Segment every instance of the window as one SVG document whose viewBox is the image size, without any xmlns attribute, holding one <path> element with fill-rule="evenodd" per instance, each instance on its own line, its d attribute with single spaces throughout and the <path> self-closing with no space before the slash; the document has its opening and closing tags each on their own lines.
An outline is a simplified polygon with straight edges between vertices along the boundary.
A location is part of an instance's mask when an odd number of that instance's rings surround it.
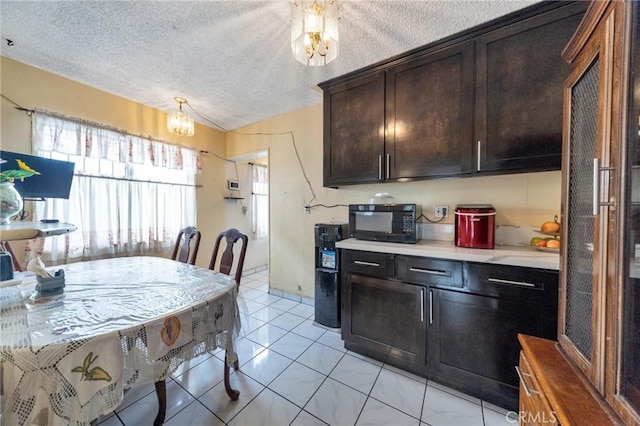
<svg viewBox="0 0 640 426">
<path fill-rule="evenodd" d="M 269 201 L 268 192 L 269 188 L 268 179 L 268 167 L 264 165 L 252 163 L 251 168 L 252 194 L 251 200 L 252 204 L 251 222 L 252 226 L 252 232 L 255 238 L 268 237 L 268 224 L 269 220 L 268 211 L 269 207 L 268 205 Z"/>
<path fill-rule="evenodd" d="M 195 175 L 199 168 L 199 153 L 195 150 L 168 144 L 77 121 L 36 113 L 33 120 L 33 146 L 35 155 L 75 162 L 75 170 L 69 200 L 51 199 L 35 203 L 34 219 L 56 219 L 74 224 L 79 230 L 61 237 L 43 239 L 37 243 L 45 248 L 43 256 L 53 263 L 65 263 L 69 261 L 110 256 L 139 255 L 171 248 L 180 229 L 196 223 Z"/>
</svg>

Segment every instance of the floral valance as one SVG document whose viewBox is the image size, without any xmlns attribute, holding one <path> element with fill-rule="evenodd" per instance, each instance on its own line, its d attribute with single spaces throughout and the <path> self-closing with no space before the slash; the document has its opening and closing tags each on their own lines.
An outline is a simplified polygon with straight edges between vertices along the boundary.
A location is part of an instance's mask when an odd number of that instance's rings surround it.
<svg viewBox="0 0 640 426">
<path fill-rule="evenodd" d="M 162 142 L 145 137 L 133 135 L 83 120 L 56 116 L 44 111 L 35 111 L 32 122 L 34 147 L 35 151 L 57 152 L 63 154 L 102 159 L 125 163 L 143 164 L 158 167 L 181 170 L 196 173 L 201 170 L 200 156 L 198 150 Z"/>
</svg>

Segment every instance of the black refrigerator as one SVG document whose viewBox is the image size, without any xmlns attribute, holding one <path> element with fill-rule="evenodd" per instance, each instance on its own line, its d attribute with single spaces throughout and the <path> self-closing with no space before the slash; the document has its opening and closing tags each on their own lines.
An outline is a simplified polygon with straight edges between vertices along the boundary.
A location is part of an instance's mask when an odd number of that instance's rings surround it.
<svg viewBox="0 0 640 426">
<path fill-rule="evenodd" d="M 340 328 L 340 307 L 341 303 L 340 290 L 341 281 L 340 276 L 340 256 L 339 251 L 336 247 L 336 242 L 348 237 L 348 223 L 322 223 L 315 226 L 315 323 L 333 328 Z"/>
</svg>

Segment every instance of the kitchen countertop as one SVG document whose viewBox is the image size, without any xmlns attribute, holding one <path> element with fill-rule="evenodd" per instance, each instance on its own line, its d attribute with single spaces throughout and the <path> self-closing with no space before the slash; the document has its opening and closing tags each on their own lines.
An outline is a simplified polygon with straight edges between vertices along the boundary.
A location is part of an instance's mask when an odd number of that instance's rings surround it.
<svg viewBox="0 0 640 426">
<path fill-rule="evenodd" d="M 405 255 L 466 261 L 504 265 L 537 268 L 559 271 L 559 253 L 539 250 L 533 247 L 523 246 L 497 246 L 493 249 L 476 249 L 457 247 L 452 242 L 435 240 L 421 240 L 414 244 L 391 243 L 359 240 L 351 238 L 337 242 L 336 247 L 343 249 L 347 249 Z"/>
</svg>

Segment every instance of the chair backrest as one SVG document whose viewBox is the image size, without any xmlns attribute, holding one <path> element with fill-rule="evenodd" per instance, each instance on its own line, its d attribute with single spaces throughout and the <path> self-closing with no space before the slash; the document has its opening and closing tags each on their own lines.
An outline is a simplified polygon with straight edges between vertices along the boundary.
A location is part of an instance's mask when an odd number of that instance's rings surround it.
<svg viewBox="0 0 640 426">
<path fill-rule="evenodd" d="M 201 234 L 194 226 L 188 226 L 181 230 L 178 235 L 171 257 L 172 260 L 176 260 L 193 265 L 195 264 L 200 242 Z"/>
<path fill-rule="evenodd" d="M 209 269 L 214 270 L 220 248 L 221 242 L 224 239 L 226 243 L 226 247 L 222 253 L 220 259 L 219 268 L 219 272 L 229 275 L 230 274 L 234 259 L 234 248 L 235 244 L 238 240 L 242 240 L 242 245 L 239 250 L 239 256 L 235 276 L 236 283 L 239 287 L 242 274 L 243 266 L 248 243 L 248 237 L 235 228 L 231 228 L 218 234 L 215 242 L 212 256 L 209 265 Z"/>
</svg>

